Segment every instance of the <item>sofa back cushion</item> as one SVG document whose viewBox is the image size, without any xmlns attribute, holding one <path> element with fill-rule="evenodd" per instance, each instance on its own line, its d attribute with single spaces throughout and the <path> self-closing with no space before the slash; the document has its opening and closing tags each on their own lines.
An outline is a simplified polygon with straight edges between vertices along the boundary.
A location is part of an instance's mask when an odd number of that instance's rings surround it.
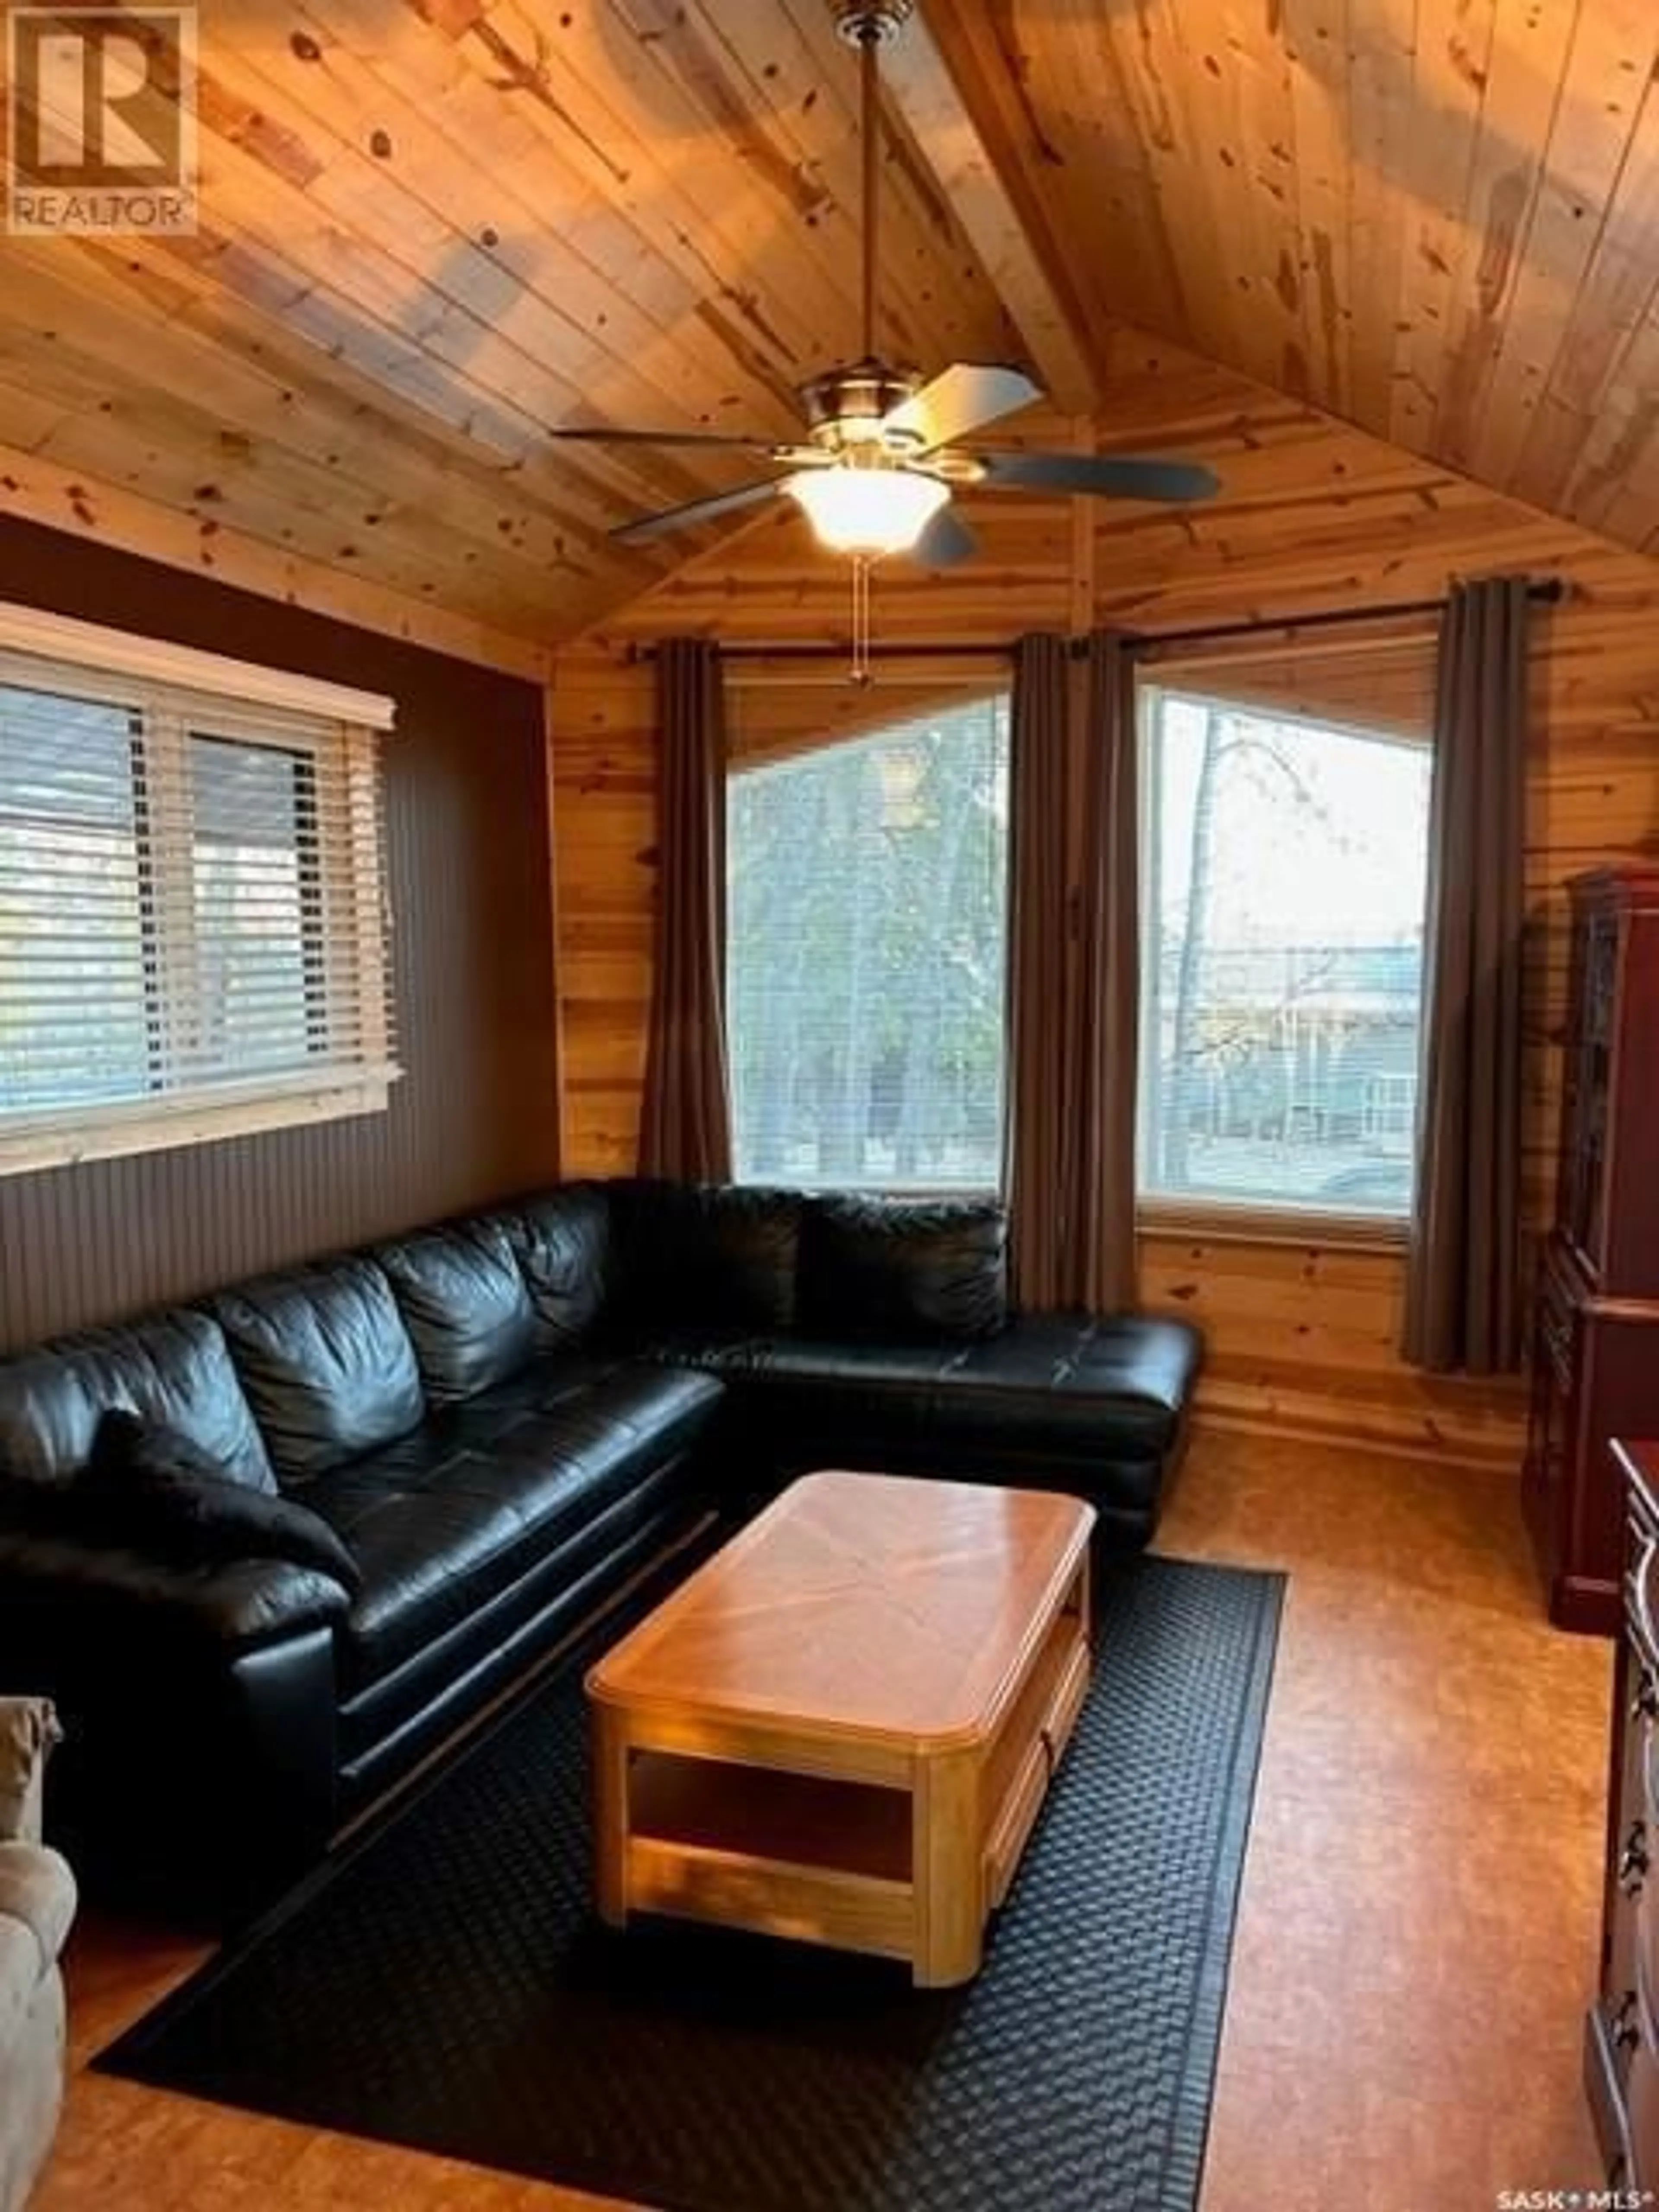
<svg viewBox="0 0 1659 2212">
<path fill-rule="evenodd" d="M 800 1193 L 761 1187 L 708 1186 L 690 1191 L 686 1212 L 687 1291 L 696 1320 L 707 1311 L 715 1325 L 775 1334 L 792 1329 L 797 1318 L 800 1245 L 806 1202 Z"/>
<path fill-rule="evenodd" d="M 271 1465 L 222 1333 L 205 1314 L 180 1310 L 162 1313 L 131 1325 L 90 1331 L 36 1348 L 0 1364 L 0 1472 L 23 1481 L 68 1482 L 88 1460 L 100 1420 L 106 1411 L 122 1409 L 167 1425 L 188 1438 L 231 1479 L 266 1492 L 275 1488 Z"/>
<path fill-rule="evenodd" d="M 505 1224 L 500 1218 L 485 1218 L 419 1233 L 380 1249 L 374 1255 L 390 1283 L 411 1339 L 426 1397 L 434 1406 L 455 1404 L 512 1376 L 526 1364 L 533 1350 L 537 1316 Z"/>
<path fill-rule="evenodd" d="M 499 1218 L 507 1224 L 533 1310 L 536 1348 L 544 1352 L 572 1347 L 590 1334 L 605 1309 L 612 1290 L 615 1265 L 609 1192 L 604 1184 L 580 1182 L 561 1186 L 526 1201 Z"/>
<path fill-rule="evenodd" d="M 300 1481 L 405 1434 L 423 1419 L 424 1406 L 415 1349 L 385 1273 L 368 1258 L 349 1257 L 264 1279 L 220 1296 L 214 1305 L 278 1477 Z"/>
<path fill-rule="evenodd" d="M 777 1334 L 788 1331 L 796 1322 L 800 1242 L 806 1201 L 799 1191 L 736 1185 L 685 1185 L 647 1178 L 612 1185 L 623 1263 L 613 1303 L 621 1322 L 637 1328 L 685 1328 Z"/>
<path fill-rule="evenodd" d="M 991 1200 L 911 1201 L 836 1194 L 813 1200 L 806 1216 L 801 1252 L 802 1325 L 816 1332 L 864 1339 L 979 1340 L 999 1333 L 1007 1323 L 1006 1209 Z"/>
</svg>

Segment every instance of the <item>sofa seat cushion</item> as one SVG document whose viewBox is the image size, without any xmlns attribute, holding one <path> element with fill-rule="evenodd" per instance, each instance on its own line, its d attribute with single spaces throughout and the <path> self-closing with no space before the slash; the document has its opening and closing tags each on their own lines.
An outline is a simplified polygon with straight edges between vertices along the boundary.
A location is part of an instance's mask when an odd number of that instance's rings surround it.
<svg viewBox="0 0 1659 2212">
<path fill-rule="evenodd" d="M 744 1332 L 686 1326 L 654 1330 L 642 1337 L 618 1337 L 613 1340 L 617 1358 L 645 1362 L 654 1366 L 686 1370 L 716 1376 L 740 1378 L 746 1374 L 767 1374 L 775 1369 L 779 1348 L 793 1340 Z"/>
<path fill-rule="evenodd" d="M 349 1692 L 380 1679 L 534 1568 L 547 1550 L 685 1452 L 704 1430 L 722 1393 L 716 1381 L 692 1374 L 556 1358 L 538 1363 L 509 1382 L 440 1414 L 376 1455 L 319 1477 L 307 1487 L 306 1501 L 341 1534 L 356 1559 L 363 1587 L 340 1632 L 342 1680 Z"/>
<path fill-rule="evenodd" d="M 1161 1458 L 1174 1449 L 1202 1358 L 1202 1338 L 1183 1322 L 1146 1316 L 1034 1316 L 1024 1317 L 999 1337 L 963 1350 L 949 1369 L 950 1389 L 935 1393 L 932 1425 L 942 1435 L 985 1434 L 1012 1446 L 1103 1448 L 1121 1457 L 1138 1452 Z"/>
<path fill-rule="evenodd" d="M 642 1348 L 646 1357 L 720 1375 L 738 1391 L 767 1402 L 769 1425 L 796 1450 L 815 1431 L 840 1444 L 863 1435 L 891 1440 L 895 1449 L 937 1447 L 962 1460 L 981 1449 L 988 1455 L 1024 1455 L 1036 1464 L 1100 1457 L 1161 1459 L 1174 1448 L 1200 1360 L 1201 1340 L 1180 1321 L 1137 1316 L 1031 1316 L 1020 1318 L 995 1337 L 968 1344 L 873 1343 L 805 1337 L 718 1340 L 697 1335 L 667 1335 Z"/>
</svg>

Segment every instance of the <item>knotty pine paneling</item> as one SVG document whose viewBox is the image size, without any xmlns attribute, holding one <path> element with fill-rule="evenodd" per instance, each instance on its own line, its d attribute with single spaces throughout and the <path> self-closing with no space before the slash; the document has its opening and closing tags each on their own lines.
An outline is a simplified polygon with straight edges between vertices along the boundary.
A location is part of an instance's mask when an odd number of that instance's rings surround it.
<svg viewBox="0 0 1659 2212">
<path fill-rule="evenodd" d="M 617 8 L 405 7 L 398 0 L 299 0 L 282 11 L 228 5 L 199 10 L 200 228 L 189 238 L 0 239 L 0 509 L 48 500 L 107 543 L 131 542 L 135 490 L 211 565 L 234 546 L 247 566 L 290 561 L 529 643 L 576 632 L 715 535 L 623 550 L 608 533 L 629 515 L 732 482 L 733 457 L 687 448 L 638 454 L 548 441 L 554 425 L 730 426 L 769 439 L 799 434 L 796 386 L 860 349 L 858 69 L 821 0 L 674 9 L 636 25 Z M 882 345 L 900 361 L 1000 360 L 1018 349 L 999 295 L 900 114 L 884 118 Z"/>
<path fill-rule="evenodd" d="M 860 350 L 858 72 L 823 0 L 702 0 L 639 11 L 455 0 L 297 0 L 200 9 L 201 227 L 192 237 L 0 238 L 0 509 L 21 500 L 118 543 L 163 529 L 249 576 L 285 563 L 418 605 L 523 644 L 577 635 L 714 535 L 621 550 L 608 534 L 623 517 L 732 482 L 734 456 L 551 444 L 549 428 L 605 423 L 796 434 L 800 384 Z M 1240 474 L 1266 470 L 1306 398 L 1419 458 L 1419 478 L 1457 471 L 1640 550 L 1659 526 L 1659 324 L 1650 312 L 1659 216 L 1659 21 L 1636 0 L 1357 0 L 1340 12 L 1303 0 L 1088 6 L 1080 0 L 931 0 L 932 58 L 917 24 L 884 63 L 878 349 L 896 362 L 1034 357 L 1071 407 L 1112 370 L 1129 320 L 1287 394 Z M 1400 544 L 1415 527 L 1375 486 L 1374 521 Z"/>
<path fill-rule="evenodd" d="M 0 1180 L 0 1349 L 218 1285 L 257 1270 L 378 1236 L 552 1178 L 558 1168 L 544 737 L 542 689 L 21 523 L 0 520 L 0 598 L 392 695 L 399 712 L 388 753 L 387 826 L 396 1002 L 404 1075 L 386 1114 Z"/>
<path fill-rule="evenodd" d="M 1109 347 L 1120 317 L 1322 406 L 1400 447 L 1639 549 L 1651 543 L 1659 510 L 1659 426 L 1652 403 L 1659 331 L 1648 313 L 1659 222 L 1659 18 L 1616 0 L 1537 6 L 1514 0 L 1356 0 L 1339 11 L 1302 0 L 1183 9 L 1172 0 L 1066 9 L 1034 0 L 931 0 L 925 11 L 991 160 L 1025 211 L 1035 246 L 1053 265 L 1079 273 L 1074 297 L 1097 347 Z"/>
<path fill-rule="evenodd" d="M 1565 980 L 1565 879 L 1610 859 L 1659 854 L 1659 566 L 1170 350 L 1121 338 L 1101 440 L 1210 460 L 1227 488 L 1212 507 L 1177 513 L 1125 504 L 1101 507 L 1088 549 L 1097 620 L 1152 632 L 1441 597 L 1453 578 L 1521 568 L 1566 580 L 1567 602 L 1536 611 L 1528 783 L 1525 1207 L 1534 1233 L 1547 1221 L 1552 1200 Z M 624 665 L 627 647 L 679 629 L 740 641 L 833 641 L 846 635 L 845 575 L 786 514 L 683 571 L 558 665 L 553 710 L 564 902 L 559 955 L 567 1005 L 566 1132 L 571 1170 L 614 1170 L 631 1164 L 648 981 L 653 851 L 649 672 Z M 1198 1319 L 1211 1345 L 1202 1402 L 1212 1418 L 1272 1429 L 1349 1436 L 1458 1459 L 1516 1461 L 1522 1429 L 1518 1389 L 1419 1377 L 1395 1355 L 1404 1268 L 1399 1255 L 1307 1245 L 1226 1243 L 1159 1233 L 1143 1238 L 1143 1289 L 1148 1305 Z M 1065 511 L 1045 503 L 981 499 L 969 504 L 985 552 L 966 569 L 935 577 L 896 564 L 875 587 L 878 635 L 984 647 L 1028 628 L 1064 626 L 1073 579 Z M 827 735 L 845 724 L 848 694 L 802 690 L 761 710 L 782 743 L 799 744 L 817 716 Z M 1348 660 L 1340 690 L 1420 710 L 1399 659 Z M 744 742 L 754 744 L 760 697 L 743 702 Z"/>
<path fill-rule="evenodd" d="M 556 955 L 562 1067 L 561 1135 L 565 1167 L 570 1175 L 629 1173 L 634 1170 L 650 991 L 656 854 L 653 745 L 654 680 L 650 666 L 572 651 L 559 659 L 550 701 L 554 846 L 558 928 Z"/>
</svg>

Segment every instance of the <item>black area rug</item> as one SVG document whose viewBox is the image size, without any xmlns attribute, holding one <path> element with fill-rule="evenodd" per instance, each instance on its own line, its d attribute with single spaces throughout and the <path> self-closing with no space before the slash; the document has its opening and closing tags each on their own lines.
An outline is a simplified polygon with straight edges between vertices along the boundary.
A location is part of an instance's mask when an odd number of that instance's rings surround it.
<svg viewBox="0 0 1659 2212">
<path fill-rule="evenodd" d="M 590 1920 L 584 1717 L 577 1668 L 539 1692 L 383 1829 L 326 1869 L 103 2055 L 102 2068 L 158 2086 L 682 2212 L 1188 2212 L 1197 2198 L 1232 1930 L 1283 1591 L 1279 1577 L 1146 1559 L 1102 1576 L 1095 1681 L 1067 1756 L 975 1984 L 954 1992 L 915 1993 L 903 1969 L 753 1937 L 656 1923 L 609 1935 Z"/>
</svg>

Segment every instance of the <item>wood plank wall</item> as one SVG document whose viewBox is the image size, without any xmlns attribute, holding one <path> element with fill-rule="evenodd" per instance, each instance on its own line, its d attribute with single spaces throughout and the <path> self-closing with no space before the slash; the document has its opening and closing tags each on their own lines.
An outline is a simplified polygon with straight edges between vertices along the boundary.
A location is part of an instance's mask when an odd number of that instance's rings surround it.
<svg viewBox="0 0 1659 2212">
<path fill-rule="evenodd" d="M 1534 1233 L 1548 1220 L 1565 985 L 1565 880 L 1608 859 L 1659 852 L 1659 565 L 1481 489 L 1173 349 L 1125 339 L 1114 359 L 1103 441 L 1211 459 L 1228 487 L 1214 507 L 1183 514 L 1128 507 L 1103 509 L 1091 547 L 1095 619 L 1154 631 L 1437 597 L 1455 577 L 1523 568 L 1566 580 L 1568 601 L 1537 617 L 1528 781 L 1526 1212 Z M 625 661 L 627 647 L 674 631 L 716 635 L 731 642 L 843 637 L 845 578 L 785 515 L 682 573 L 607 631 L 560 656 L 554 687 L 556 830 L 561 895 L 559 972 L 565 1027 L 564 1142 L 568 1172 L 624 1171 L 632 1162 L 648 981 L 653 858 L 650 673 Z M 1149 1306 L 1182 1312 L 1205 1327 L 1212 1352 L 1202 1403 L 1211 1418 L 1287 1431 L 1346 1435 L 1459 1461 L 1517 1462 L 1522 1417 L 1519 1388 L 1422 1378 L 1396 1357 L 1404 1265 L 1397 1252 L 1152 1233 L 1143 1238 L 1143 1293 Z M 878 633 L 984 646 L 1028 628 L 1066 626 L 1073 570 L 1068 516 L 1040 503 L 981 501 L 974 516 L 985 550 L 969 570 L 936 579 L 896 568 L 877 584 Z M 775 719 L 799 718 L 807 695 L 776 694 Z M 831 735 L 836 692 L 811 695 Z"/>
</svg>

